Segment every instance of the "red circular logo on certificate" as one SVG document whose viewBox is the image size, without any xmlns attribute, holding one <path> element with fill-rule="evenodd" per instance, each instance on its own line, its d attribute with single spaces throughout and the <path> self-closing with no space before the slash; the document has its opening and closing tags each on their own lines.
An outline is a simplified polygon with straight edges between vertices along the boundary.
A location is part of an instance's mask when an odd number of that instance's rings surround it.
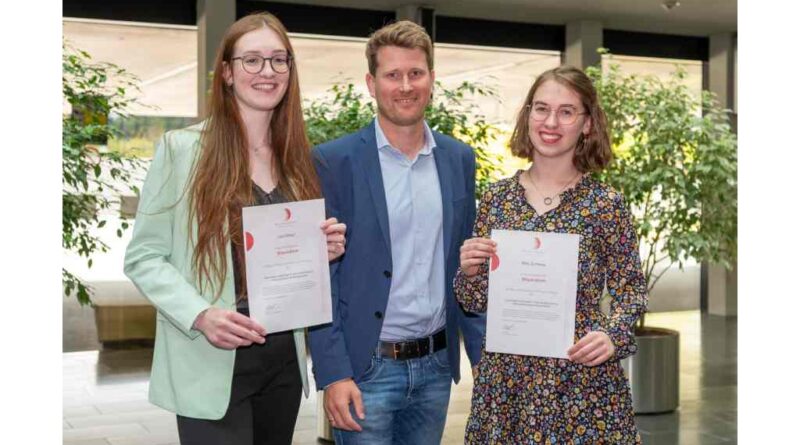
<svg viewBox="0 0 800 445">
<path fill-rule="evenodd" d="M 534 249 L 539 249 L 541 246 L 541 239 L 538 237 L 534 237 L 534 241 L 533 246 Z"/>
<path fill-rule="evenodd" d="M 499 257 L 495 254 L 492 254 L 490 261 L 490 270 L 492 271 L 496 270 L 499 266 L 500 265 L 500 261 Z"/>
<path fill-rule="evenodd" d="M 285 213 L 285 221 L 289 221 L 291 218 L 292 214 L 290 209 L 288 208 L 286 208 L 284 209 Z"/>
<path fill-rule="evenodd" d="M 254 243 L 254 239 L 251 233 L 249 232 L 245 232 L 245 241 L 246 249 L 248 252 L 252 248 Z"/>
</svg>

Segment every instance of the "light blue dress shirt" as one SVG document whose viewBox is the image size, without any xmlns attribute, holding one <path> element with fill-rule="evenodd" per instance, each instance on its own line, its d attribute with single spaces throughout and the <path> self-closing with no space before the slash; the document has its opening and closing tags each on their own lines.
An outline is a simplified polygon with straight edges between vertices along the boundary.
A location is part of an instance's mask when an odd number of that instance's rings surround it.
<svg viewBox="0 0 800 445">
<path fill-rule="evenodd" d="M 443 218 L 441 190 L 433 150 L 435 143 L 432 133 L 426 122 L 423 148 L 414 159 L 409 159 L 399 150 L 391 145 L 382 130 L 376 117 L 375 124 L 376 138 L 388 212 L 393 270 L 391 286 L 380 339 L 393 342 L 430 336 L 445 325 L 444 279 Z"/>
</svg>

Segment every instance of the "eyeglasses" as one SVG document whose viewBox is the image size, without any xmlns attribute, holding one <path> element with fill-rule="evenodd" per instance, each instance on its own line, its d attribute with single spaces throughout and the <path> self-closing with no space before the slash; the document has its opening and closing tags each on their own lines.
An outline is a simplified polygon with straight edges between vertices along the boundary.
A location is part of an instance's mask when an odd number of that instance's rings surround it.
<svg viewBox="0 0 800 445">
<path fill-rule="evenodd" d="M 564 125 L 570 125 L 576 122 L 578 116 L 584 114 L 589 114 L 585 112 L 579 112 L 573 107 L 567 106 L 556 108 L 556 118 L 559 124 Z M 531 109 L 530 116 L 534 121 L 541 122 L 546 120 L 549 118 L 553 111 L 550 107 L 543 105 L 535 104 L 533 105 L 526 105 Z"/>
<path fill-rule="evenodd" d="M 242 67 L 247 73 L 254 74 L 260 73 L 263 69 L 266 61 L 269 61 L 271 69 L 276 73 L 281 74 L 288 72 L 291 67 L 292 56 L 288 55 L 278 55 L 271 57 L 263 57 L 259 55 L 247 55 L 245 56 L 232 58 L 231 60 L 241 60 Z"/>
</svg>

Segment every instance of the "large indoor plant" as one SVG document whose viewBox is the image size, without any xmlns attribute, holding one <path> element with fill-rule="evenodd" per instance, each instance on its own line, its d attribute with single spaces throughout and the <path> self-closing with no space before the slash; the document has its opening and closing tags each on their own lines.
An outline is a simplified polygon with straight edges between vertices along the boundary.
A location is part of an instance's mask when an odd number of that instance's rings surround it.
<svg viewBox="0 0 800 445">
<path fill-rule="evenodd" d="M 96 233 L 107 224 L 108 210 L 117 206 L 121 185 L 131 183 L 131 174 L 138 161 L 108 150 L 104 144 L 117 133 L 108 120 L 110 115 L 125 116 L 125 111 L 133 102 L 130 92 L 137 89 L 138 79 L 120 67 L 109 63 L 95 62 L 89 54 L 64 42 L 62 60 L 62 84 L 63 100 L 70 110 L 62 116 L 62 246 L 64 250 L 83 257 L 91 268 L 93 254 L 108 251 L 108 246 Z M 62 280 L 65 296 L 74 295 L 81 304 L 91 304 L 91 289 L 85 282 L 66 268 L 62 268 Z M 116 235 L 120 236 L 129 225 L 123 217 L 119 224 Z"/>
<path fill-rule="evenodd" d="M 623 74 L 612 58 L 605 71 L 595 67 L 587 69 L 597 88 L 602 105 L 607 114 L 615 158 L 601 179 L 623 193 L 635 219 L 639 241 L 642 248 L 642 264 L 649 293 L 671 266 L 682 267 L 687 260 L 708 261 L 729 267 L 736 261 L 737 197 L 737 140 L 729 124 L 729 111 L 721 108 L 710 92 L 703 90 L 699 97 L 693 94 L 683 81 L 687 73 L 678 67 L 667 81 L 649 75 Z M 636 412 L 661 412 L 676 409 L 678 402 L 678 332 L 646 326 L 644 314 L 635 329 L 640 351 L 625 363 L 631 380 Z"/>
</svg>

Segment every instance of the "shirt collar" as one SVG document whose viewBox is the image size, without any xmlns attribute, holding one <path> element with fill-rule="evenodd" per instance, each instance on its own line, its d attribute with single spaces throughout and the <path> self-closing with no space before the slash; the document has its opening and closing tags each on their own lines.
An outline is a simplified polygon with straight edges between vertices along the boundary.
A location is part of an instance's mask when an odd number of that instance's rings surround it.
<svg viewBox="0 0 800 445">
<path fill-rule="evenodd" d="M 436 143 L 431 130 L 426 121 L 423 120 L 424 130 L 424 139 L 423 146 L 418 155 L 427 155 L 431 154 L 434 147 L 436 147 Z M 380 125 L 377 116 L 374 120 L 375 124 L 376 142 L 379 149 L 383 149 L 389 147 L 394 150 L 398 151 L 396 147 L 393 147 L 386 137 Z"/>
</svg>

